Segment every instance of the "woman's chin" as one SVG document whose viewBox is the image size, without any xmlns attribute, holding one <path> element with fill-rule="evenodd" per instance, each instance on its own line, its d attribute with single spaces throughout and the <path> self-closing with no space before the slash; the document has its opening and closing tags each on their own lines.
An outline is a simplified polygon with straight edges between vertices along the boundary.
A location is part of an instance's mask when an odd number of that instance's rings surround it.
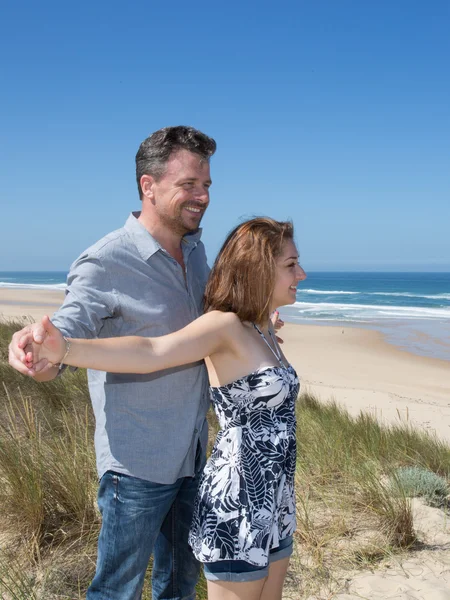
<svg viewBox="0 0 450 600">
<path fill-rule="evenodd" d="M 289 298 L 284 298 L 279 300 L 279 301 L 275 306 L 278 308 L 283 306 L 295 304 L 296 300 L 295 294 Z"/>
<path fill-rule="evenodd" d="M 288 303 L 287 301 L 286 304 L 293 304 L 295 303 L 297 299 L 296 295 L 296 291 L 290 294 L 290 298 Z"/>
</svg>

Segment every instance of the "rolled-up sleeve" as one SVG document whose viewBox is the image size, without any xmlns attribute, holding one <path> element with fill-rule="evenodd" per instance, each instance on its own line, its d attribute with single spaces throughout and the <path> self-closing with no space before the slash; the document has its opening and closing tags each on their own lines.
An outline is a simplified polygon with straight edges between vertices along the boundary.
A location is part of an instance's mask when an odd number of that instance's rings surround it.
<svg viewBox="0 0 450 600">
<path fill-rule="evenodd" d="M 66 296 L 62 306 L 55 314 L 52 321 L 67 337 L 92 338 L 98 337 L 106 320 L 115 316 L 117 309 L 117 296 L 114 291 L 108 272 L 104 267 L 100 258 L 85 252 L 73 264 L 68 275 Z"/>
</svg>

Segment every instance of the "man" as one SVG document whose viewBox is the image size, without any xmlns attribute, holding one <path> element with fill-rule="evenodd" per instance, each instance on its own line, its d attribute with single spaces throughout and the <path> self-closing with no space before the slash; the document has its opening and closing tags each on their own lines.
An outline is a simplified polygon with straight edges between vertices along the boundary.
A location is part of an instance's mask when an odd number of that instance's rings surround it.
<svg viewBox="0 0 450 600">
<path fill-rule="evenodd" d="M 95 441 L 98 473 L 100 478 L 98 501 L 102 517 L 96 573 L 87 594 L 87 600 L 132 600 L 140 598 L 149 557 L 154 554 L 152 583 L 154 599 L 194 599 L 199 567 L 190 550 L 187 540 L 199 474 L 204 464 L 207 439 L 206 411 L 208 407 L 206 371 L 202 362 L 149 375 L 124 375 L 92 371 L 88 373 L 90 393 L 96 421 Z M 130 215 L 124 227 L 107 235 L 81 255 L 71 267 L 64 304 L 52 320 L 69 337 L 105 337 L 129 335 L 159 336 L 182 328 L 201 314 L 203 293 L 208 274 L 205 252 L 200 239 L 200 221 L 209 203 L 210 171 L 209 160 L 216 150 L 215 140 L 192 128 L 182 126 L 164 128 L 154 133 L 142 143 L 136 156 L 136 177 L 142 205 L 141 212 Z M 22 362 L 24 339 L 32 330 L 35 341 L 43 341 L 43 329 L 35 323 L 16 333 L 10 345 L 10 365 L 42 382 L 56 377 L 58 369 L 49 365 L 38 373 L 29 372 Z"/>
</svg>

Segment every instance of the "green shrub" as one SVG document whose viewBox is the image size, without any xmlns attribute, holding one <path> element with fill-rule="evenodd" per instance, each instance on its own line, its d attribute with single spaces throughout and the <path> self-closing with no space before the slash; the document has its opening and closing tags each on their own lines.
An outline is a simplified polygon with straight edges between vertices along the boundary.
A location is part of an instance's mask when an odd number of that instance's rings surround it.
<svg viewBox="0 0 450 600">
<path fill-rule="evenodd" d="M 446 498 L 450 491 L 447 481 L 441 476 L 433 472 L 418 466 L 409 466 L 407 467 L 401 467 L 395 472 L 392 483 L 393 487 L 400 488 L 406 496 L 415 497 L 423 497 L 426 502 L 432 506 L 443 506 L 446 502 Z"/>
</svg>

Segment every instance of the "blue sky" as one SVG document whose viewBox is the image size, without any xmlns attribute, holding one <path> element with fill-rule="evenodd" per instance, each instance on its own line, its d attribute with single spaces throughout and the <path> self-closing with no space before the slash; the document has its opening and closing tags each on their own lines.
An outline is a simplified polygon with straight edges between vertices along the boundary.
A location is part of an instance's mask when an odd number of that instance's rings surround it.
<svg viewBox="0 0 450 600">
<path fill-rule="evenodd" d="M 167 125 L 190 124 L 217 139 L 218 149 L 212 160 L 212 200 L 203 224 L 207 252 L 212 260 L 228 230 L 244 218 L 262 214 L 294 221 L 301 259 L 306 270 L 450 270 L 450 35 L 450 3 L 446 0 L 376 0 L 324 0 L 265 2 L 131 2 L 108 1 L 67 3 L 25 0 L 17 3 L 3 2 L 0 11 L 1 90 L 0 99 L 0 270 L 65 270 L 82 250 L 108 232 L 121 226 L 131 210 L 140 209 L 134 176 L 134 156 L 141 141 L 153 131 Z"/>
</svg>

